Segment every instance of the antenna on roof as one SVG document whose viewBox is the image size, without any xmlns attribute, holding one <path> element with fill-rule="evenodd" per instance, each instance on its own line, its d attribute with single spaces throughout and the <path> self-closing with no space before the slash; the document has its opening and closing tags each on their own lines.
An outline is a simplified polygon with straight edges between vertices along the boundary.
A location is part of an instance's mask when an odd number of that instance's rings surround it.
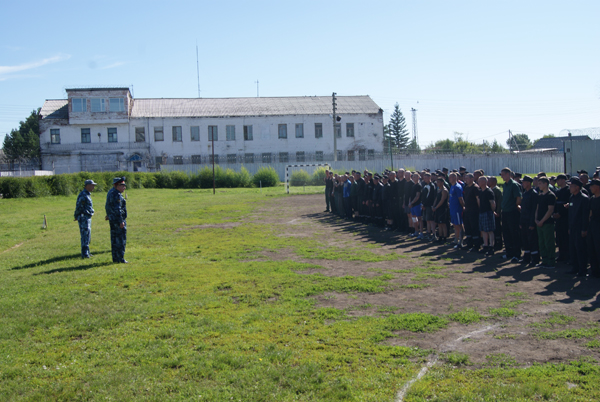
<svg viewBox="0 0 600 402">
<path fill-rule="evenodd" d="M 198 48 L 197 39 L 196 41 L 196 45 L 197 63 L 197 71 L 198 89 L 198 98 L 202 97 L 201 96 L 200 84 L 199 77 L 199 61 L 198 52 Z"/>
<path fill-rule="evenodd" d="M 259 97 L 259 82 L 258 78 L 255 82 L 257 86 L 257 97 Z"/>
</svg>

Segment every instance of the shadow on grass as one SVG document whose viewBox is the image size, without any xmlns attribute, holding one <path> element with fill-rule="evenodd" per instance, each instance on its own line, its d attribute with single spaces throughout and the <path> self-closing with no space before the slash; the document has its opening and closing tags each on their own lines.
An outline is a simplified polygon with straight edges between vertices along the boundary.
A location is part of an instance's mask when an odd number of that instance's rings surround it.
<svg viewBox="0 0 600 402">
<path fill-rule="evenodd" d="M 73 267 L 59 268 L 46 271 L 39 272 L 34 274 L 34 276 L 41 275 L 59 273 L 64 272 L 81 271 L 113 264 L 115 263 L 108 261 L 104 262 L 100 262 L 82 265 Z"/>
<path fill-rule="evenodd" d="M 81 259 L 81 255 L 82 254 L 78 253 L 64 256 L 55 257 L 48 259 L 28 264 L 21 266 L 11 268 L 11 270 L 17 270 L 33 268 L 58 262 L 74 259 Z M 108 251 L 99 251 L 92 254 L 96 255 L 103 254 L 110 252 Z"/>
<path fill-rule="evenodd" d="M 591 306 L 582 307 L 582 311 L 595 311 L 600 309 L 600 279 L 589 276 L 581 278 L 566 272 L 571 268 L 564 264 L 559 264 L 556 269 L 544 269 L 537 267 L 529 267 L 519 264 L 514 264 L 502 258 L 503 251 L 496 251 L 493 257 L 485 257 L 481 254 L 464 250 L 454 250 L 449 243 L 442 245 L 434 243 L 420 241 L 397 232 L 385 231 L 380 227 L 352 220 L 344 219 L 330 213 L 312 213 L 301 216 L 335 227 L 339 231 L 346 232 L 361 239 L 373 242 L 382 245 L 391 245 L 401 253 L 421 252 L 421 256 L 434 258 L 446 265 L 474 264 L 462 272 L 466 274 L 481 273 L 491 274 L 486 277 L 490 279 L 502 278 L 508 283 L 530 282 L 536 280 L 545 283 L 544 288 L 535 293 L 542 296 L 564 295 L 565 297 L 557 301 L 561 303 L 589 302 Z"/>
</svg>

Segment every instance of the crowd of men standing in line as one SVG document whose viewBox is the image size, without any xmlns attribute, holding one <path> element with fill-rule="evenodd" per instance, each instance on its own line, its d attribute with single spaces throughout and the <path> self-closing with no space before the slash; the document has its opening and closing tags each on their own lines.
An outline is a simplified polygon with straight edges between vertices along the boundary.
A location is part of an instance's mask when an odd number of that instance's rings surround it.
<svg viewBox="0 0 600 402">
<path fill-rule="evenodd" d="M 432 172 L 428 169 L 418 172 L 385 170 L 384 174 L 354 171 L 339 175 L 326 170 L 325 185 L 326 212 L 332 212 L 343 218 L 378 226 L 384 230 L 401 232 L 418 239 L 447 245 L 451 226 L 454 234 L 453 248 L 493 256 L 495 251 L 504 250 L 503 257 L 514 263 L 554 270 L 557 261 L 568 263 L 572 268 L 569 273 L 584 277 L 588 275 L 588 263 L 594 277 L 600 278 L 600 167 L 596 170 L 591 181 L 587 171 L 578 171 L 578 176 L 570 177 L 564 174 L 548 177 L 543 171 L 533 177 L 514 172 L 508 167 L 499 172 L 504 182 L 500 190 L 496 176 L 488 176 L 480 169 L 471 173 L 464 167 L 450 172 L 447 168 Z"/>
</svg>

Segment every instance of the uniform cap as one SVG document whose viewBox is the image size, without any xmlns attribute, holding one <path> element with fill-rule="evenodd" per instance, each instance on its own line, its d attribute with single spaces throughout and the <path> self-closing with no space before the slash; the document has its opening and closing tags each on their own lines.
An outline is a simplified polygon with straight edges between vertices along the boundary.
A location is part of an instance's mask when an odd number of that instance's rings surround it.
<svg viewBox="0 0 600 402">
<path fill-rule="evenodd" d="M 121 183 L 125 184 L 125 177 L 121 177 L 119 178 L 114 178 L 113 181 L 113 185 L 116 184 L 121 184 Z"/>
<path fill-rule="evenodd" d="M 92 184 L 92 185 L 96 185 L 98 184 L 93 181 L 94 180 L 89 179 L 87 180 L 85 180 L 84 185 L 85 186 Z"/>
<path fill-rule="evenodd" d="M 589 186 L 596 185 L 600 187 L 600 180 L 598 179 L 595 179 L 591 180 L 589 184 L 591 185 Z"/>
<path fill-rule="evenodd" d="M 524 176 L 522 180 L 525 182 L 526 181 L 531 183 L 533 182 L 533 178 L 529 177 L 531 176 L 525 175 L 527 176 Z"/>
<path fill-rule="evenodd" d="M 570 179 L 570 184 L 572 185 L 576 185 L 581 188 L 583 187 L 583 183 L 580 181 L 579 177 L 575 176 Z"/>
<path fill-rule="evenodd" d="M 467 170 L 466 167 L 462 166 L 460 168 L 459 166 L 459 171 L 466 171 Z"/>
<path fill-rule="evenodd" d="M 564 174 L 560 174 L 556 176 L 556 180 L 562 179 L 567 180 L 567 176 Z"/>
<path fill-rule="evenodd" d="M 540 182 L 546 182 L 544 183 L 549 184 L 549 179 L 545 176 L 541 176 L 543 177 L 539 177 L 538 180 Z"/>
<path fill-rule="evenodd" d="M 587 171 L 582 169 L 582 170 L 577 171 L 578 174 L 588 174 L 588 173 Z"/>
</svg>

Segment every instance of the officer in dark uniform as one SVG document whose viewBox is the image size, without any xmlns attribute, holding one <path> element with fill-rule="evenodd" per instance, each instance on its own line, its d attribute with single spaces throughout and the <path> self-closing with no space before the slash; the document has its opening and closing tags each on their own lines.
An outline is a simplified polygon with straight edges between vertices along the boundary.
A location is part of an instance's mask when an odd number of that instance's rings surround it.
<svg viewBox="0 0 600 402">
<path fill-rule="evenodd" d="M 569 233 L 570 255 L 573 266 L 573 269 L 568 273 L 580 276 L 587 276 L 587 271 L 588 256 L 587 249 L 587 235 L 589 224 L 589 210 L 590 212 L 589 198 L 582 192 L 583 184 L 578 177 L 572 177 L 570 181 L 570 188 L 571 196 L 567 207 L 569 211 Z"/>
<path fill-rule="evenodd" d="M 364 207 L 366 187 L 365 179 L 361 178 L 361 172 L 357 171 L 355 180 L 358 186 L 357 193 L 358 207 L 357 212 L 358 212 L 357 216 L 360 221 L 364 217 Z"/>
<path fill-rule="evenodd" d="M 498 188 L 497 183 L 497 178 L 494 176 L 490 176 L 488 182 L 488 183 L 494 194 L 496 204 L 496 208 L 494 212 L 495 225 L 494 238 L 495 236 L 494 250 L 498 251 L 502 250 L 503 246 L 502 235 L 502 201 L 503 195 L 502 191 Z"/>
<path fill-rule="evenodd" d="M 589 256 L 592 274 L 595 278 L 600 278 L 600 179 L 593 179 L 590 183 L 590 190 L 593 195 L 590 201 L 590 221 L 588 235 L 588 244 Z"/>
<path fill-rule="evenodd" d="M 537 207 L 538 193 L 532 186 L 533 180 L 530 176 L 525 176 L 522 181 L 523 191 L 524 189 L 521 205 L 520 225 L 521 241 L 523 252 L 523 257 L 519 263 L 526 264 L 537 265 L 540 261 L 538 238 L 535 221 L 535 212 Z"/>
<path fill-rule="evenodd" d="M 373 216 L 373 198 L 374 184 L 373 175 L 371 172 L 367 172 L 368 181 L 366 182 L 365 197 L 365 212 L 364 223 L 371 223 Z"/>
<path fill-rule="evenodd" d="M 108 191 L 105 207 L 106 213 L 106 220 L 108 220 L 110 225 L 111 244 L 112 258 L 114 263 L 128 263 L 124 258 L 126 243 L 126 236 L 127 230 L 126 221 L 127 215 L 126 202 L 122 195 L 123 192 L 126 188 L 125 177 L 113 178 L 113 188 Z"/>
<path fill-rule="evenodd" d="M 373 192 L 372 204 L 373 214 L 373 223 L 378 226 L 381 226 L 383 221 L 383 186 L 381 183 L 381 176 L 376 173 L 373 178 L 374 180 L 373 187 L 374 185 Z"/>
<path fill-rule="evenodd" d="M 326 210 L 323 212 L 330 212 L 331 197 L 331 193 L 333 189 L 333 179 L 329 170 L 326 170 L 325 185 L 325 190 Z"/>
<path fill-rule="evenodd" d="M 553 218 L 555 221 L 555 229 L 556 241 L 558 249 L 558 254 L 557 261 L 568 262 L 569 260 L 569 238 L 568 231 L 569 229 L 568 210 L 565 206 L 569 203 L 570 195 L 569 187 L 567 183 L 567 176 L 564 174 L 559 174 L 556 178 L 557 191 L 555 192 L 557 198 Z"/>
<path fill-rule="evenodd" d="M 84 188 L 79 194 L 76 202 L 76 206 L 74 214 L 74 220 L 78 221 L 80 231 L 81 243 L 81 254 L 82 258 L 89 258 L 93 255 L 90 254 L 89 246 L 91 239 L 91 221 L 94 214 L 93 203 L 92 204 L 91 194 L 97 184 L 92 180 L 86 180 L 84 183 Z"/>
<path fill-rule="evenodd" d="M 477 200 L 480 190 L 479 186 L 474 181 L 474 174 L 470 173 L 465 173 L 465 184 L 463 196 L 465 204 L 464 212 L 463 216 L 464 220 L 465 236 L 465 247 L 471 251 L 478 251 L 481 244 L 479 233 L 480 235 L 479 224 L 479 207 Z"/>
</svg>

